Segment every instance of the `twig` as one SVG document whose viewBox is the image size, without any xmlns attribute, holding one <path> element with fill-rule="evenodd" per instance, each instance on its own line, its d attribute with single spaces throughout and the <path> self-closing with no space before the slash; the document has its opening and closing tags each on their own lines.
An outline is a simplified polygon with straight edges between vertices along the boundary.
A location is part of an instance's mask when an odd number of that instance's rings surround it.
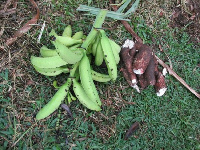
<svg viewBox="0 0 200 150">
<path fill-rule="evenodd" d="M 155 56 L 158 61 L 158 63 L 168 70 L 169 74 L 173 76 L 180 82 L 191 92 L 197 97 L 200 99 L 200 94 L 199 94 L 193 89 L 179 76 L 166 64 L 159 58 L 155 55 Z"/>
<path fill-rule="evenodd" d="M 169 57 L 162 48 L 160 44 L 159 43 L 159 48 L 163 53 L 164 51 L 164 53 L 167 57 L 169 62 L 169 66 L 172 70 L 173 68 L 173 66 L 170 58 Z"/>
<path fill-rule="evenodd" d="M 40 41 L 42 34 L 44 30 L 45 24 L 45 20 L 44 22 L 41 29 L 40 33 L 38 37 L 37 43 L 40 43 Z"/>
</svg>

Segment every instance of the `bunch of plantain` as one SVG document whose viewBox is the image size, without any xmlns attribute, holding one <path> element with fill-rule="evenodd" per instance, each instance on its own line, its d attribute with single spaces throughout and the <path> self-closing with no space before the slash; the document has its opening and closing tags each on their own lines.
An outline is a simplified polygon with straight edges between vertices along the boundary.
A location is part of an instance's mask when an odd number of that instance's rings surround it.
<svg viewBox="0 0 200 150">
<path fill-rule="evenodd" d="M 78 46 L 80 46 L 83 41 L 83 33 L 82 31 L 75 33 L 71 38 L 72 28 L 71 30 L 71 25 L 68 25 L 65 29 L 62 36 L 58 36 L 53 29 L 49 34 L 50 36 L 51 41 L 55 47 L 55 49 L 50 49 L 45 46 L 45 45 L 40 48 L 40 57 L 32 56 L 31 57 L 31 62 L 36 71 L 46 76 L 54 76 L 58 75 L 62 73 L 69 73 L 69 69 L 70 65 L 74 64 L 79 61 L 80 61 L 83 56 L 83 50 L 82 48 L 78 48 Z"/>
<path fill-rule="evenodd" d="M 108 75 L 103 74 L 96 72 L 93 70 L 91 71 L 93 80 L 100 82 L 104 82 L 111 81 L 109 80 L 115 81 L 117 77 L 117 64 L 119 63 L 120 59 L 119 55 L 121 48 L 121 47 L 112 40 L 107 37 L 106 33 L 103 29 L 99 29 L 94 39 L 88 47 L 87 50 L 87 54 L 89 55 L 91 54 L 94 59 L 94 63 L 97 67 L 103 65 L 101 64 L 105 61 L 107 67 L 108 73 Z"/>
<path fill-rule="evenodd" d="M 36 119 L 39 120 L 45 118 L 55 111 L 66 98 L 68 100 L 64 101 L 69 104 L 74 100 L 78 99 L 80 103 L 89 109 L 96 111 L 100 111 L 102 104 L 97 90 L 94 81 L 101 82 L 115 81 L 117 77 L 117 65 L 120 60 L 119 54 L 121 49 L 121 47 L 112 40 L 108 38 L 104 30 L 102 29 L 98 29 L 93 39 L 90 40 L 87 48 L 83 47 L 83 43 L 87 37 L 84 35 L 82 31 L 76 32 L 72 37 L 72 29 L 70 25 L 68 25 L 63 32 L 61 36 L 56 33 L 53 29 L 49 34 L 51 42 L 54 45 L 55 49 L 50 49 L 43 45 L 40 49 L 40 57 L 31 56 L 31 62 L 36 71 L 46 76 L 56 76 L 62 73 L 69 73 L 66 83 L 59 87 L 56 81 L 54 81 L 53 86 L 59 90 L 56 93 L 48 103 L 40 110 L 36 116 Z M 92 69 L 92 65 L 96 65 L 96 67 L 100 67 L 105 60 L 108 72 L 109 73 L 105 74 L 99 73 Z M 70 90 L 71 85 L 76 97 L 73 96 Z M 90 59 L 94 59 L 94 64 L 93 63 Z"/>
</svg>

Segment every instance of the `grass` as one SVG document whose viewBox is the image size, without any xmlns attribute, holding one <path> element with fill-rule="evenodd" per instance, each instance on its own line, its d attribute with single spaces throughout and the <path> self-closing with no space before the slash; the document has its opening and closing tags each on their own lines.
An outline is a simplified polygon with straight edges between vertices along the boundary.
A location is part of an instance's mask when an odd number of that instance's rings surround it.
<svg viewBox="0 0 200 150">
<path fill-rule="evenodd" d="M 67 24 L 72 24 L 74 32 L 81 30 L 88 34 L 93 22 L 94 17 L 90 16 L 85 16 L 81 13 L 75 11 L 79 4 L 85 4 L 89 3 L 93 6 L 108 8 L 108 1 L 100 2 L 102 1 L 60 1 L 49 2 L 43 1 L 38 2 L 42 14 L 39 23 L 42 24 L 44 20 L 48 22 L 40 44 L 36 43 L 38 35 L 40 31 L 40 27 L 36 27 L 21 39 L 4 54 L 5 58 L 10 58 L 7 53 L 11 52 L 11 61 L 5 64 L 0 73 L 0 141 L 1 149 L 51 149 L 55 150 L 64 149 L 71 149 L 75 150 L 86 149 L 169 149 L 200 149 L 200 117 L 199 100 L 171 76 L 167 75 L 166 80 L 168 89 L 163 97 L 156 97 L 153 87 L 149 87 L 139 94 L 129 87 L 120 72 L 116 83 L 96 84 L 103 104 L 103 110 L 99 113 L 87 110 L 75 100 L 70 106 L 74 119 L 72 121 L 62 109 L 61 112 L 59 131 L 55 130 L 57 119 L 58 110 L 46 119 L 36 122 L 33 118 L 40 108 L 46 104 L 56 91 L 52 86 L 52 82 L 57 79 L 61 85 L 66 79 L 65 75 L 61 75 L 57 77 L 46 77 L 37 73 L 30 64 L 30 55 L 39 55 L 39 49 L 42 44 L 51 46 L 46 37 L 52 28 L 61 33 Z M 144 39 L 144 42 L 154 47 L 155 53 L 165 61 L 168 62 L 166 55 L 157 48 L 160 43 L 164 51 L 170 58 L 173 64 L 173 68 L 184 80 L 196 90 L 200 92 L 200 68 L 198 67 L 200 46 L 191 42 L 189 36 L 184 28 L 169 28 L 169 16 L 172 11 L 171 8 L 175 2 L 158 2 L 153 0 L 152 2 L 142 2 L 137 14 L 132 16 L 131 24 L 140 37 Z M 130 34 L 126 32 L 122 25 L 110 19 L 103 25 L 114 30 L 106 30 L 109 36 L 121 45 L 124 39 L 130 38 Z M 142 121 L 144 122 L 140 129 L 130 138 L 127 141 L 123 140 L 126 130 L 136 121 Z M 21 0 L 18 8 L 30 8 L 29 4 Z M 157 15 L 161 8 L 165 10 L 165 15 L 161 18 Z M 128 102 L 133 102 L 136 104 L 126 103 Z M 66 138 L 68 142 L 66 146 Z"/>
</svg>

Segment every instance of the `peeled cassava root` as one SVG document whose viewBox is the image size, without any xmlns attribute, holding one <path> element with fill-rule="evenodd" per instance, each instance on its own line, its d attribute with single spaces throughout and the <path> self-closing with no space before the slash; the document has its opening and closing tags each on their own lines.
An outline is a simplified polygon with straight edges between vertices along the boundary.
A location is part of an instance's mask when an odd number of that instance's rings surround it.
<svg viewBox="0 0 200 150">
<path fill-rule="evenodd" d="M 121 70 L 123 73 L 123 75 L 126 80 L 130 86 L 134 88 L 140 93 L 140 91 L 144 89 L 150 85 L 154 86 L 157 96 L 162 96 L 166 91 L 167 90 L 164 76 L 158 68 L 158 63 L 151 48 L 147 45 L 136 41 L 136 42 L 127 39 L 124 43 L 121 49 L 120 55 L 124 64 L 124 66 Z"/>
</svg>

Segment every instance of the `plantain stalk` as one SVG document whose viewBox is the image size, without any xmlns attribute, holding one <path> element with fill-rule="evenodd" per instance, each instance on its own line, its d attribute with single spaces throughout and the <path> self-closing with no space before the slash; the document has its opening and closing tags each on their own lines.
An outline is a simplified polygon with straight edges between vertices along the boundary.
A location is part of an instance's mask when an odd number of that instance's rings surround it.
<svg viewBox="0 0 200 150">
<path fill-rule="evenodd" d="M 86 40 L 82 43 L 81 47 L 85 49 L 87 49 L 90 44 L 97 34 L 98 32 L 97 28 L 102 28 L 102 25 L 105 19 L 106 15 L 108 11 L 109 10 L 103 9 L 101 9 L 98 14 L 93 25 L 93 27 L 90 32 L 86 38 Z"/>
</svg>

